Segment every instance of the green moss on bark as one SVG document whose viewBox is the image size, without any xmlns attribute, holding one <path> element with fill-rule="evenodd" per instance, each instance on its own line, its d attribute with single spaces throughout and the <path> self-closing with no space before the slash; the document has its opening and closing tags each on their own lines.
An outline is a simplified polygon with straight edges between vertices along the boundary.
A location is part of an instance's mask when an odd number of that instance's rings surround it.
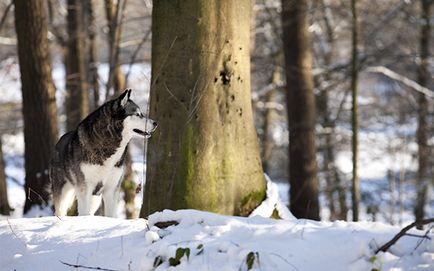
<svg viewBox="0 0 434 271">
<path fill-rule="evenodd" d="M 246 0 L 233 1 L 227 0 L 193 1 L 187 0 L 161 0 L 155 2 L 153 8 L 153 22 L 152 83 L 150 106 L 150 117 L 159 121 L 159 128 L 149 142 L 148 168 L 142 217 L 166 208 L 177 209 L 190 208 L 232 215 L 236 213 L 246 215 L 261 202 L 265 195 L 265 185 L 259 160 L 258 144 L 253 123 L 250 98 L 250 67 L 248 50 L 238 48 L 249 48 L 249 35 L 251 2 Z M 258 200 L 255 196 L 246 200 L 241 209 L 241 200 L 253 191 L 263 190 Z M 169 17 L 175 20 L 160 20 Z"/>
<path fill-rule="evenodd" d="M 177 193 L 178 195 L 177 200 L 182 204 L 175 204 L 178 206 L 194 206 L 193 183 L 194 170 L 193 151 L 193 128 L 191 124 L 187 124 L 180 146 L 180 169 L 179 178 L 177 181 L 178 192 Z"/>
<path fill-rule="evenodd" d="M 243 216 L 248 216 L 256 207 L 260 205 L 261 202 L 265 200 L 266 196 L 266 190 L 264 189 L 262 190 L 258 190 L 250 192 L 250 193 L 243 198 L 241 199 L 239 208 L 236 211 L 236 215 Z"/>
</svg>

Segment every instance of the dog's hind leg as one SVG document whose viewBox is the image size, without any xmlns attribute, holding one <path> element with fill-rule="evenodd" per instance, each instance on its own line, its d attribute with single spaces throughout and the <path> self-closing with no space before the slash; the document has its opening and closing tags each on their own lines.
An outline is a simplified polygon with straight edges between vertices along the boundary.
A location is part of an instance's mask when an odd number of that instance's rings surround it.
<svg viewBox="0 0 434 271">
<path fill-rule="evenodd" d="M 61 194 L 54 194 L 53 197 L 54 198 L 55 214 L 57 216 L 63 216 L 67 215 L 68 208 L 71 206 L 74 200 L 75 196 L 75 190 L 72 184 L 68 182 L 66 182 L 61 190 Z"/>
</svg>

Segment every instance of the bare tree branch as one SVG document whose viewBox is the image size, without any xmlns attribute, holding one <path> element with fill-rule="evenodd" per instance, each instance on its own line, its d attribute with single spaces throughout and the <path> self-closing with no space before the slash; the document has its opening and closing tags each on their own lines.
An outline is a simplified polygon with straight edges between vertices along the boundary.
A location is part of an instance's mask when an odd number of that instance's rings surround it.
<svg viewBox="0 0 434 271">
<path fill-rule="evenodd" d="M 128 71 L 125 76 L 125 80 L 126 84 L 128 83 L 128 79 L 129 77 L 131 72 L 132 66 L 135 62 L 138 54 L 140 50 L 144 43 L 148 40 L 149 36 L 151 33 L 151 29 L 149 29 L 145 34 L 135 50 L 131 58 L 129 65 Z"/>
<path fill-rule="evenodd" d="M 72 264 L 61 261 L 59 261 L 63 264 L 71 267 L 77 268 L 81 268 L 95 270 L 112 271 L 120 271 L 118 270 L 112 269 L 108 269 L 99 267 L 83 266 L 85 265 Z"/>
<path fill-rule="evenodd" d="M 414 90 L 423 94 L 427 97 L 433 99 L 434 97 L 434 91 L 422 86 L 416 82 L 387 68 L 383 66 L 373 66 L 375 67 L 370 67 L 366 69 L 367 72 L 376 73 L 380 73 L 396 81 L 400 82 Z"/>
<path fill-rule="evenodd" d="M 10 2 L 5 9 L 5 10 L 1 18 L 0 23 L 0 32 L 1 30 L 2 29 L 5 22 L 8 14 L 13 4 L 13 1 L 10 1 Z"/>
<path fill-rule="evenodd" d="M 405 236 L 407 231 L 416 226 L 420 226 L 432 223 L 434 223 L 434 218 L 427 218 L 429 219 L 425 219 L 418 221 L 416 221 L 410 224 L 405 227 L 388 242 L 386 243 L 376 250 L 375 254 L 378 254 L 380 251 L 385 252 L 392 246 L 403 236 Z"/>
<path fill-rule="evenodd" d="M 17 40 L 15 38 L 3 37 L 0 36 L 0 44 L 3 45 L 15 45 L 17 44 Z"/>
<path fill-rule="evenodd" d="M 126 7 L 127 3 L 127 0 L 122 1 L 118 0 L 114 12 L 112 9 L 112 1 L 105 1 L 106 9 L 106 16 L 110 30 L 109 31 L 109 44 L 110 48 L 109 59 L 109 70 L 108 79 L 106 85 L 106 101 L 109 98 L 111 89 L 114 84 L 115 69 L 119 68 L 119 61 L 120 45 L 122 29 L 121 23 L 123 20 Z"/>
</svg>

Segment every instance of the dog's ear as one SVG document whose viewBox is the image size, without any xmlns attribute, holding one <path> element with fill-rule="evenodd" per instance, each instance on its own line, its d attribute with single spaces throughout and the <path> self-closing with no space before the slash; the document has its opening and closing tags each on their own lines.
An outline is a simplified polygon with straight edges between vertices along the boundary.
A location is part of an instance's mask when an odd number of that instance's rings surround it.
<svg viewBox="0 0 434 271">
<path fill-rule="evenodd" d="M 121 107 L 124 107 L 127 103 L 128 99 L 129 100 L 131 93 L 131 89 L 126 89 L 119 97 L 118 99 Z"/>
</svg>

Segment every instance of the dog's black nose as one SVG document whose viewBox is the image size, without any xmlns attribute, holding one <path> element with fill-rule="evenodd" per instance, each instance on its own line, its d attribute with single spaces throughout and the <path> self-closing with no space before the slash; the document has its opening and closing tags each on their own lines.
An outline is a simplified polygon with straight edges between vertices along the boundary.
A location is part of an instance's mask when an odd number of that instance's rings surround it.
<svg viewBox="0 0 434 271">
<path fill-rule="evenodd" d="M 158 123 L 154 121 L 153 124 L 154 127 L 157 127 Z"/>
</svg>

